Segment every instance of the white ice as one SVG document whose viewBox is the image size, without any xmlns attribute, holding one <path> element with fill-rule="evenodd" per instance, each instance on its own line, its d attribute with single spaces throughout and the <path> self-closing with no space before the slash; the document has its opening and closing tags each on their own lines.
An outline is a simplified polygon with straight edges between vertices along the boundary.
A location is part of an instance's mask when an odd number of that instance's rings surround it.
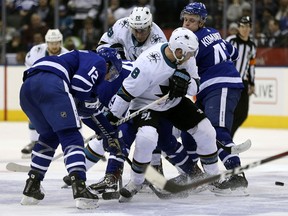
<svg viewBox="0 0 288 216">
<path fill-rule="evenodd" d="M 36 206 L 21 206 L 20 202 L 24 185 L 27 178 L 27 173 L 7 171 L 5 167 L 8 162 L 14 162 L 29 166 L 29 159 L 21 159 L 21 155 L 20 150 L 29 142 L 28 135 L 28 124 L 25 122 L 0 122 L 0 140 L 1 144 L 0 153 L 0 216 L 53 215 L 66 216 L 77 215 L 126 216 L 135 215 L 140 216 L 155 215 L 159 216 L 178 215 L 225 215 L 229 216 L 234 215 L 273 216 L 284 215 L 288 215 L 288 174 L 287 157 L 267 163 L 255 168 L 246 171 L 246 176 L 249 182 L 248 191 L 250 195 L 246 197 L 222 197 L 216 196 L 208 191 L 197 194 L 191 194 L 188 198 L 165 200 L 161 200 L 155 196 L 152 192 L 145 192 L 139 193 L 134 197 L 130 203 L 118 203 L 118 200 L 113 200 L 107 201 L 99 199 L 99 208 L 92 210 L 79 210 L 75 208 L 75 203 L 72 197 L 71 189 L 60 189 L 63 184 L 62 179 L 66 172 L 62 158 L 52 162 L 42 185 L 45 190 L 45 198 Z M 269 129 L 242 128 L 236 133 L 235 140 L 236 144 L 242 142 L 249 138 L 252 140 L 252 147 L 248 151 L 241 154 L 242 164 L 243 165 L 269 157 L 275 154 L 287 151 L 288 147 L 288 130 Z M 87 172 L 87 185 L 95 182 L 104 176 L 105 166 L 105 162 L 100 162 Z M 177 170 L 164 160 L 164 173 L 167 178 L 173 177 L 177 175 Z M 129 178 L 129 165 L 126 164 L 123 179 L 125 184 Z M 87 137 L 93 134 L 88 128 L 84 128 L 83 133 Z M 284 186 L 276 186 L 275 181 L 284 182 Z M 224 171 L 223 165 L 219 162 L 220 169 Z M 57 153 L 61 153 L 58 148 Z"/>
</svg>

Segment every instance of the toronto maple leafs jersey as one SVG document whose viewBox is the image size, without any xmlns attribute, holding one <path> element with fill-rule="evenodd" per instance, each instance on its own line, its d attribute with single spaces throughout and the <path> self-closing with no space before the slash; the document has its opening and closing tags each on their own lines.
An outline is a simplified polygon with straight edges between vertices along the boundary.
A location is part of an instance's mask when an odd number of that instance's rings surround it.
<svg viewBox="0 0 288 216">
<path fill-rule="evenodd" d="M 169 60 L 165 54 L 164 50 L 168 45 L 168 43 L 159 43 L 143 52 L 137 59 L 134 63 L 133 69 L 129 76 L 123 81 L 122 89 L 135 98 L 131 101 L 129 109 L 133 110 L 137 110 L 153 102 L 163 96 L 169 92 L 169 79 L 174 73 L 176 68 L 181 69 L 186 69 L 189 73 L 191 77 L 196 79 L 200 77 L 198 77 L 197 69 L 195 60 L 194 56 L 187 61 L 180 65 L 176 65 Z M 163 111 L 175 106 L 180 102 L 181 98 L 176 98 L 172 100 L 168 100 L 153 107 L 151 109 L 159 111 Z M 196 81 L 193 79 L 191 79 L 188 90 L 187 94 L 192 95 L 197 94 L 198 87 Z"/>
<path fill-rule="evenodd" d="M 217 88 L 227 87 L 236 88 L 243 88 L 242 80 L 239 75 L 239 73 L 235 67 L 233 63 L 238 57 L 238 53 L 237 49 L 228 42 L 222 39 L 220 34 L 216 29 L 204 27 L 193 33 L 198 37 L 199 45 L 199 50 L 196 59 L 197 64 L 198 68 L 198 73 L 200 77 L 200 91 L 196 98 L 201 98 L 209 92 Z"/>
<path fill-rule="evenodd" d="M 47 56 L 40 59 L 33 64 L 33 66 L 28 69 L 24 72 L 24 80 L 35 73 L 42 72 L 54 73 L 63 79 L 67 84 L 72 95 L 77 98 L 81 100 L 89 100 L 96 97 L 98 93 L 98 87 L 104 79 L 106 72 L 106 63 L 105 59 L 100 56 L 93 51 L 83 50 L 74 50 L 67 53 L 57 56 Z"/>
<path fill-rule="evenodd" d="M 44 43 L 42 44 L 41 44 L 33 46 L 27 54 L 25 58 L 25 65 L 28 69 L 29 68 L 33 65 L 35 61 L 43 57 L 48 56 L 49 56 L 49 54 L 47 50 L 47 45 L 48 44 Z M 67 48 L 61 47 L 60 54 L 62 54 L 68 52 Z"/>
<path fill-rule="evenodd" d="M 103 34 L 100 40 L 100 43 L 104 43 L 112 45 L 118 43 L 122 45 L 124 49 L 126 59 L 134 61 L 143 51 L 152 46 L 158 43 L 165 42 L 167 41 L 166 37 L 162 30 L 160 29 L 158 25 L 153 22 L 152 25 L 150 34 L 144 43 L 139 43 L 134 39 L 132 39 L 132 32 L 128 22 L 128 17 L 124 17 L 126 18 L 119 19 L 113 26 L 109 28 L 107 32 Z M 103 46 L 100 45 L 97 49 L 98 49 Z"/>
</svg>

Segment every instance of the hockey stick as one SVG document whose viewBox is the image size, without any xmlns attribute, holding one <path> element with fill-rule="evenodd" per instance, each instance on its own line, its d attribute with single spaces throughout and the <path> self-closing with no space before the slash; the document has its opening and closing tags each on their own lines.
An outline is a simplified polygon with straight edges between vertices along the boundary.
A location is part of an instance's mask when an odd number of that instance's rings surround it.
<svg viewBox="0 0 288 216">
<path fill-rule="evenodd" d="M 19 164 L 14 162 L 9 162 L 8 164 L 7 162 L 6 168 L 8 171 L 17 172 L 29 172 L 30 170 L 30 166 L 24 165 Z M 63 156 L 63 152 L 61 153 L 60 153 L 53 157 L 52 161 L 54 161 L 62 157 Z M 93 135 L 84 140 L 84 144 L 88 143 L 90 140 L 96 137 L 96 135 Z"/>
<path fill-rule="evenodd" d="M 242 152 L 247 151 L 251 146 L 251 140 L 249 139 L 244 142 L 237 145 L 231 146 L 225 146 L 224 144 L 217 140 L 216 143 L 218 148 L 221 148 L 228 153 L 233 154 L 238 154 Z"/>
<path fill-rule="evenodd" d="M 236 174 L 242 173 L 244 171 L 261 165 L 286 156 L 288 155 L 288 151 L 282 153 L 274 155 L 270 157 L 250 163 L 244 166 L 233 168 L 235 169 L 228 170 L 220 174 L 211 176 L 195 182 L 183 185 L 180 185 L 170 180 L 165 179 L 165 177 L 158 173 L 153 167 L 149 166 L 147 168 L 145 172 L 145 177 L 150 183 L 154 185 L 158 188 L 162 190 L 165 190 L 172 193 L 178 193 L 182 191 L 194 189 L 199 186 L 213 182 L 219 179 L 224 179 L 233 175 Z"/>
<path fill-rule="evenodd" d="M 122 118 L 123 119 L 118 120 L 115 125 L 118 126 L 121 124 L 122 124 L 128 121 L 136 116 L 149 109 L 163 101 L 167 99 L 168 98 L 168 94 L 166 94 L 166 95 L 158 99 L 151 103 L 136 111 L 127 116 Z"/>
</svg>

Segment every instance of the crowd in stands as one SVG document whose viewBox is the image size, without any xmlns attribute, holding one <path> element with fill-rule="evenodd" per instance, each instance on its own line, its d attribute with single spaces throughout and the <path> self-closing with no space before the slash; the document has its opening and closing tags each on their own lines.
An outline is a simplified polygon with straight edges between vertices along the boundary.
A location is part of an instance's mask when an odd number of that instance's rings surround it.
<svg viewBox="0 0 288 216">
<path fill-rule="evenodd" d="M 116 20 L 129 15 L 133 7 L 138 6 L 148 6 L 154 15 L 154 21 L 163 29 L 173 29 L 181 25 L 179 18 L 180 13 L 184 6 L 193 1 L 185 0 L 154 0 L 154 5 L 151 9 L 150 0 L 108 0 L 109 7 L 107 12 L 103 10 L 104 0 L 59 0 L 59 28 L 63 35 L 64 39 L 64 45 L 68 50 L 77 49 L 95 49 L 100 38 L 104 31 L 103 24 L 107 19 L 108 27 L 112 26 Z M 23 56 L 29 51 L 32 46 L 44 42 L 44 36 L 49 28 L 54 28 L 54 10 L 55 0 L 6 0 L 7 25 L 6 32 L 6 53 L 16 53 L 20 63 L 23 62 Z M 288 47 L 288 0 L 256 0 L 256 16 L 254 22 L 255 35 L 254 39 L 258 47 Z M 227 8 L 226 15 L 228 26 L 228 34 L 234 34 L 237 27 L 237 20 L 242 16 L 247 15 L 252 16 L 252 0 L 227 0 Z M 206 6 L 209 14 L 208 15 L 207 25 L 223 31 L 223 10 L 224 0 L 201 0 Z M 0 21 L 0 26 L 2 25 L 2 21 Z"/>
</svg>

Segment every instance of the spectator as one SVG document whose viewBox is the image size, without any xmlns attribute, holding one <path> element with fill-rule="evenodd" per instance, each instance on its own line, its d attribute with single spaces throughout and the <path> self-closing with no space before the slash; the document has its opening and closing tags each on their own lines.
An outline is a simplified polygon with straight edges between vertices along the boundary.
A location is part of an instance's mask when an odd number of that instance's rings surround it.
<svg viewBox="0 0 288 216">
<path fill-rule="evenodd" d="M 70 51 L 76 49 L 83 49 L 83 45 L 81 41 L 78 37 L 74 36 L 70 36 L 66 38 L 64 42 L 64 47 Z"/>
<path fill-rule="evenodd" d="M 49 28 L 52 28 L 54 25 L 54 9 L 49 5 L 49 1 L 47 0 L 39 0 L 39 5 L 37 7 L 35 11 L 41 18 L 42 22 L 46 24 Z"/>
<path fill-rule="evenodd" d="M 64 5 L 60 5 L 59 8 L 59 29 L 62 33 L 64 38 L 66 38 L 72 35 L 73 30 L 74 26 L 74 22 L 73 18 L 68 12 L 68 10 L 66 6 Z"/>
<path fill-rule="evenodd" d="M 228 5 L 227 12 L 227 19 L 229 22 L 233 22 L 238 21 L 239 18 L 241 17 L 242 13 L 241 1 L 239 0 L 232 0 L 232 2 Z"/>
<path fill-rule="evenodd" d="M 261 26 L 261 22 L 259 20 L 255 20 L 255 24 L 254 26 L 255 32 L 255 36 L 254 41 L 257 47 L 265 47 L 265 44 L 267 39 L 266 35 L 262 32 Z"/>
<path fill-rule="evenodd" d="M 26 27 L 24 29 L 22 33 L 22 43 L 25 44 L 26 44 L 27 48 L 28 49 L 32 47 L 34 42 L 34 38 L 35 33 L 40 33 L 44 39 L 44 37 L 49 28 L 48 27 L 48 26 L 43 23 L 40 16 L 36 13 L 35 13 L 33 14 L 32 14 L 29 25 Z"/>
<path fill-rule="evenodd" d="M 84 46 L 84 49 L 96 49 L 98 42 L 102 34 L 100 29 L 96 29 L 94 25 L 94 21 L 93 18 L 89 17 L 87 17 L 83 22 L 84 26 L 85 27 L 81 28 L 78 35 Z"/>
<path fill-rule="evenodd" d="M 108 25 L 109 27 L 113 26 L 113 25 L 117 20 L 125 17 L 129 15 L 131 11 L 129 9 L 125 9 L 125 8 L 121 6 L 120 1 L 121 0 L 110 0 L 109 2 L 109 6 L 107 10 L 107 18 L 106 17 L 106 13 L 104 10 L 101 14 L 100 17 L 100 21 L 104 22 L 107 19 L 108 21 Z"/>
<path fill-rule="evenodd" d="M 269 47 L 287 47 L 288 45 L 288 31 L 281 31 L 279 21 L 274 18 L 272 19 L 270 19 L 268 23 L 269 35 L 268 39 L 267 44 Z"/>
<path fill-rule="evenodd" d="M 90 17 L 95 20 L 99 16 L 99 12 L 101 7 L 102 1 L 100 0 L 69 0 L 68 3 L 68 7 L 74 14 L 74 29 L 76 34 L 77 34 L 77 30 L 81 28 L 83 24 L 83 21 L 88 17 Z"/>
<path fill-rule="evenodd" d="M 233 22 L 231 23 L 230 24 L 228 30 L 228 34 L 231 35 L 236 35 L 238 32 L 238 24 L 234 22 Z"/>
<path fill-rule="evenodd" d="M 251 4 L 247 2 L 243 2 L 241 6 L 242 12 L 242 17 L 249 16 L 253 15 L 252 14 L 252 8 Z"/>
<path fill-rule="evenodd" d="M 280 28 L 282 31 L 286 29 L 287 31 L 288 29 L 288 0 L 279 0 L 279 9 L 276 14 L 275 16 L 276 20 L 278 20 L 280 24 Z"/>
<path fill-rule="evenodd" d="M 7 53 L 15 53 L 21 50 L 26 50 L 26 46 L 24 46 L 21 42 L 21 36 L 19 32 L 17 31 L 15 31 L 12 35 L 12 39 L 7 43 L 6 50 Z"/>
<path fill-rule="evenodd" d="M 38 5 L 38 0 L 15 0 L 15 7 L 18 11 L 21 18 L 21 24 L 20 24 L 22 28 L 27 28 L 27 23 L 29 23 L 32 15 L 35 11 L 35 10 Z"/>
</svg>

